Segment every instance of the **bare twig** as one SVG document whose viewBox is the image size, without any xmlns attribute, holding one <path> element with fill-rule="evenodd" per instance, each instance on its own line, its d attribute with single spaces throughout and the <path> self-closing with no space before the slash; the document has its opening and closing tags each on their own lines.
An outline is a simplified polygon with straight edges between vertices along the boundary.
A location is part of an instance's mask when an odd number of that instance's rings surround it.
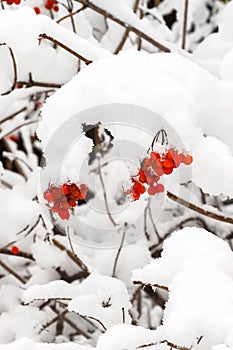
<svg viewBox="0 0 233 350">
<path fill-rule="evenodd" d="M 77 14 L 84 10 L 85 8 L 86 10 L 86 6 L 82 6 L 81 8 L 64 16 L 56 21 L 58 23 L 59 23 L 66 19 L 70 17 L 72 17 Z"/>
<path fill-rule="evenodd" d="M 124 33 L 120 42 L 114 52 L 114 54 L 118 54 L 122 49 L 128 37 L 130 31 L 129 28 L 127 28 Z M 133 10 L 135 14 L 136 13 L 138 9 L 140 1 L 141 0 L 135 0 L 134 6 Z"/>
<path fill-rule="evenodd" d="M 163 340 L 163 341 L 151 343 L 142 345 L 137 347 L 136 349 L 140 349 L 153 346 L 161 344 L 166 344 L 171 348 L 178 350 L 189 350 L 191 349 L 186 347 L 180 346 L 179 346 L 173 343 L 166 340 Z"/>
<path fill-rule="evenodd" d="M 153 219 L 150 203 L 150 199 L 148 199 L 148 212 L 153 228 L 154 231 L 156 235 L 159 242 L 161 241 L 161 238 L 157 229 L 154 221 Z"/>
<path fill-rule="evenodd" d="M 34 261 L 35 260 L 33 256 L 31 254 L 24 252 L 21 251 L 21 250 L 16 254 L 18 255 L 13 254 L 11 250 L 5 248 L 1 248 L 3 249 L 0 249 L 0 254 L 13 256 L 18 257 L 20 257 Z"/>
<path fill-rule="evenodd" d="M 17 67 L 15 58 L 12 48 L 5 43 L 1 43 L 3 44 L 0 44 L 1 46 L 4 45 L 2 46 L 7 46 L 8 49 L 10 54 L 13 66 L 13 74 L 14 74 L 12 86 L 11 87 L 9 91 L 8 89 L 8 91 L 1 94 L 2 96 L 6 95 L 10 93 L 15 89 L 17 82 Z"/>
<path fill-rule="evenodd" d="M 181 205 L 186 207 L 200 214 L 212 219 L 227 223 L 232 224 L 233 224 L 233 218 L 221 215 L 205 210 L 201 208 L 196 205 L 186 201 L 187 200 L 182 199 L 175 195 L 169 192 L 167 192 L 167 196 L 172 200 L 180 204 Z"/>
<path fill-rule="evenodd" d="M 86 58 L 70 48 L 56 39 L 52 37 L 47 35 L 48 34 L 42 33 L 44 34 L 40 34 L 40 37 L 44 39 L 46 39 L 61 47 L 68 52 L 77 58 L 85 62 L 87 65 L 92 63 L 92 61 Z"/>
<path fill-rule="evenodd" d="M 37 120 L 34 120 L 28 121 L 20 125 L 19 125 L 5 134 L 3 135 L 5 136 L 0 137 L 0 139 L 4 137 L 8 136 L 18 130 L 25 126 L 37 123 L 39 122 L 38 118 Z"/>
<path fill-rule="evenodd" d="M 117 224 L 113 218 L 111 214 L 109 206 L 108 201 L 106 190 L 103 178 L 101 166 L 100 160 L 98 157 L 98 172 L 101 184 L 103 191 L 104 200 L 105 204 L 106 211 L 109 218 L 113 225 L 113 226 L 117 226 Z"/>
<path fill-rule="evenodd" d="M 11 268 L 2 261 L 0 259 L 0 266 L 1 266 L 8 272 L 12 275 L 22 283 L 25 284 L 26 282 L 26 280 L 17 273 Z"/>
<path fill-rule="evenodd" d="M 116 270 L 118 261 L 121 251 L 122 250 L 125 238 L 127 229 L 127 225 L 125 225 L 123 232 L 122 237 L 119 248 L 118 249 L 114 262 L 113 270 L 112 275 L 112 277 L 115 277 L 116 273 Z"/>
<path fill-rule="evenodd" d="M 144 283 L 141 281 L 133 281 L 132 283 L 136 285 L 148 286 L 158 288 L 163 290 L 168 291 L 168 287 L 157 284 Z"/>
<path fill-rule="evenodd" d="M 182 49 L 185 49 L 186 41 L 187 25 L 188 12 L 188 8 L 189 0 L 182 0 L 185 1 L 184 10 L 183 24 L 182 41 Z"/>
<path fill-rule="evenodd" d="M 27 107 L 25 107 L 21 108 L 21 109 L 6 117 L 0 120 L 0 125 L 9 120 L 11 120 L 16 116 L 21 113 L 27 110 Z"/>
<path fill-rule="evenodd" d="M 85 264 L 80 258 L 75 255 L 68 249 L 63 245 L 55 239 L 52 240 L 52 241 L 55 246 L 62 251 L 65 251 L 72 261 L 73 260 L 86 274 L 86 278 L 90 273 L 88 268 Z"/>
<path fill-rule="evenodd" d="M 24 86 L 28 88 L 35 86 L 36 87 L 42 87 L 54 89 L 59 88 L 61 88 L 62 84 L 55 83 L 43 82 L 35 81 L 31 79 L 30 81 L 19 81 L 16 83 Z"/>
<path fill-rule="evenodd" d="M 86 318 L 91 319 L 97 322 L 101 325 L 105 332 L 106 330 L 107 332 L 107 329 L 103 323 L 101 323 L 103 322 L 98 319 L 94 317 L 85 315 L 85 316 L 82 317 Z"/>
<path fill-rule="evenodd" d="M 86 6 L 96 12 L 104 16 L 105 17 L 110 19 L 116 23 L 117 23 L 126 29 L 130 29 L 129 30 L 159 49 L 160 50 L 166 52 L 171 52 L 171 50 L 165 46 L 149 36 L 137 28 L 125 22 L 124 21 L 105 10 L 92 3 L 88 0 L 75 0 L 78 2 Z"/>
</svg>

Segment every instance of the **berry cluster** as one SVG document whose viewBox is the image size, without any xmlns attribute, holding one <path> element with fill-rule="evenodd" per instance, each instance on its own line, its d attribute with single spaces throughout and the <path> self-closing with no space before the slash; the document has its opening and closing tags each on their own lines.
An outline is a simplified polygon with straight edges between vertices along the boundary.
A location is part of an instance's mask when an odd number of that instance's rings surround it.
<svg viewBox="0 0 233 350">
<path fill-rule="evenodd" d="M 21 2 L 21 0 L 6 0 L 7 5 L 13 5 L 11 4 L 19 5 Z"/>
<path fill-rule="evenodd" d="M 57 185 L 51 184 L 48 189 L 44 193 L 44 199 L 48 201 L 47 205 L 51 210 L 53 212 L 58 214 L 60 218 L 64 220 L 68 220 L 70 216 L 69 209 L 74 208 L 77 204 L 76 202 L 79 200 L 84 200 L 86 197 L 88 191 L 88 187 L 84 184 L 82 184 L 78 187 L 75 183 L 66 183 L 58 187 Z"/>
<path fill-rule="evenodd" d="M 168 175 L 172 173 L 175 168 L 179 167 L 181 163 L 188 165 L 192 164 L 193 158 L 190 154 L 186 153 L 180 153 L 174 148 L 169 148 L 160 153 L 152 150 L 149 155 L 149 156 L 143 159 L 139 172 L 137 176 L 132 178 L 133 185 L 130 191 L 126 191 L 134 201 L 139 199 L 141 195 L 145 192 L 147 186 L 147 191 L 149 195 L 153 195 L 164 192 L 165 189 L 163 184 L 159 183 L 160 178 L 164 175 Z"/>
<path fill-rule="evenodd" d="M 45 4 L 45 8 L 48 10 L 52 10 L 56 12 L 60 11 L 59 10 L 58 2 L 55 0 L 46 0 Z"/>
</svg>

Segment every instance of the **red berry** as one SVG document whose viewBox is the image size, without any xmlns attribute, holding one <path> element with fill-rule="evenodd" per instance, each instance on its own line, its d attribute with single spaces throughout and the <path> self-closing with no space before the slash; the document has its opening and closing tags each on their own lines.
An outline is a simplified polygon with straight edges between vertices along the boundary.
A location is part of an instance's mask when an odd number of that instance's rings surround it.
<svg viewBox="0 0 233 350">
<path fill-rule="evenodd" d="M 157 193 L 161 193 L 165 191 L 164 185 L 163 184 L 159 184 L 155 187 L 157 188 Z"/>
<path fill-rule="evenodd" d="M 41 13 L 41 11 L 39 7 L 34 7 L 34 10 L 37 15 Z"/>
<path fill-rule="evenodd" d="M 53 202 L 54 200 L 54 198 L 51 192 L 47 190 L 44 192 L 44 199 L 48 201 L 49 202 Z"/>
<path fill-rule="evenodd" d="M 21 3 L 21 0 L 14 0 L 14 2 L 17 6 L 18 5 Z"/>
<path fill-rule="evenodd" d="M 81 184 L 80 187 L 80 192 L 79 199 L 82 200 L 86 198 L 87 193 L 89 189 L 85 184 Z"/>
<path fill-rule="evenodd" d="M 144 171 L 143 170 L 139 170 L 139 180 L 142 184 L 143 183 L 147 182 L 146 176 Z"/>
<path fill-rule="evenodd" d="M 13 135 L 13 134 L 9 136 L 9 139 L 12 141 L 17 143 L 19 141 L 19 137 L 17 135 Z"/>
<path fill-rule="evenodd" d="M 140 193 L 136 191 L 133 191 L 132 196 L 133 196 L 133 200 L 135 201 L 139 199 L 140 197 Z"/>
<path fill-rule="evenodd" d="M 168 175 L 172 173 L 173 172 L 173 168 L 168 168 L 164 167 L 163 170 L 164 174 Z"/>
<path fill-rule="evenodd" d="M 151 195 L 155 195 L 157 193 L 156 188 L 156 186 L 152 185 L 150 186 L 149 186 L 148 190 L 148 194 Z"/>
<path fill-rule="evenodd" d="M 70 216 L 68 209 L 60 209 L 58 212 L 58 214 L 62 220 L 67 220 L 71 217 Z"/>
<path fill-rule="evenodd" d="M 193 161 L 193 157 L 190 155 L 186 155 L 184 158 L 183 163 L 187 165 L 190 165 Z"/>
<path fill-rule="evenodd" d="M 12 246 L 11 251 L 14 255 L 17 255 L 19 252 L 19 248 L 16 246 Z"/>
<path fill-rule="evenodd" d="M 19 83 L 17 83 L 16 88 L 18 89 L 23 88 L 23 84 Z"/>
<path fill-rule="evenodd" d="M 53 8 L 54 11 L 57 12 L 59 11 L 59 6 L 58 5 L 54 5 Z"/>
<path fill-rule="evenodd" d="M 135 181 L 133 188 L 134 190 L 135 191 L 139 193 L 142 194 L 145 192 L 145 186 L 138 181 L 133 180 Z"/>
<path fill-rule="evenodd" d="M 70 193 L 69 185 L 67 184 L 63 184 L 62 187 L 62 191 L 64 195 L 66 195 Z"/>
<path fill-rule="evenodd" d="M 174 164 L 174 162 L 173 161 L 169 159 L 165 159 L 162 163 L 163 167 L 168 168 L 173 168 Z"/>
<path fill-rule="evenodd" d="M 158 184 L 155 186 L 150 186 L 148 189 L 148 194 L 151 195 L 155 195 L 155 194 L 164 192 L 165 189 L 163 185 L 162 184 Z"/>
</svg>

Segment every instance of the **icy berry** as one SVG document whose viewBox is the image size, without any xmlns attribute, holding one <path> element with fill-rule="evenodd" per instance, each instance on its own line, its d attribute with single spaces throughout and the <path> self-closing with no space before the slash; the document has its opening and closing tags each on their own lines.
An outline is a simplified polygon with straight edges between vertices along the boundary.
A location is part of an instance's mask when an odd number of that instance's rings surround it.
<svg viewBox="0 0 233 350">
<path fill-rule="evenodd" d="M 12 246 L 11 250 L 12 254 L 17 255 L 19 252 L 19 248 L 16 246 Z"/>
<path fill-rule="evenodd" d="M 135 180 L 135 182 L 133 188 L 134 191 L 140 193 L 138 194 L 143 194 L 145 191 L 145 186 L 138 181 Z"/>
</svg>

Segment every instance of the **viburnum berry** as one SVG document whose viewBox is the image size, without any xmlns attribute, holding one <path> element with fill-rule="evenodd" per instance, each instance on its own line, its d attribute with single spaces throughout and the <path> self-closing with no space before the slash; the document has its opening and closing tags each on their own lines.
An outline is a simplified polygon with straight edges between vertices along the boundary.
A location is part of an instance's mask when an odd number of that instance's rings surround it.
<svg viewBox="0 0 233 350">
<path fill-rule="evenodd" d="M 59 6 L 58 5 L 54 5 L 53 8 L 54 11 L 57 12 L 59 11 Z"/>
<path fill-rule="evenodd" d="M 77 201 L 85 199 L 88 191 L 88 187 L 84 184 L 82 184 L 78 187 L 75 183 L 65 183 L 60 186 L 58 186 L 51 184 L 48 189 L 44 191 L 44 199 L 48 202 L 47 206 L 49 207 L 52 212 L 57 213 L 62 220 L 68 220 L 70 216 L 69 209 L 73 208 L 77 205 Z"/>
<path fill-rule="evenodd" d="M 16 246 L 12 246 L 11 249 L 12 254 L 17 255 L 19 252 L 19 248 Z"/>
<path fill-rule="evenodd" d="M 41 13 L 41 11 L 39 7 L 34 7 L 34 10 L 37 15 Z"/>
<path fill-rule="evenodd" d="M 17 6 L 18 5 L 21 3 L 21 0 L 14 0 L 14 2 Z"/>
</svg>

